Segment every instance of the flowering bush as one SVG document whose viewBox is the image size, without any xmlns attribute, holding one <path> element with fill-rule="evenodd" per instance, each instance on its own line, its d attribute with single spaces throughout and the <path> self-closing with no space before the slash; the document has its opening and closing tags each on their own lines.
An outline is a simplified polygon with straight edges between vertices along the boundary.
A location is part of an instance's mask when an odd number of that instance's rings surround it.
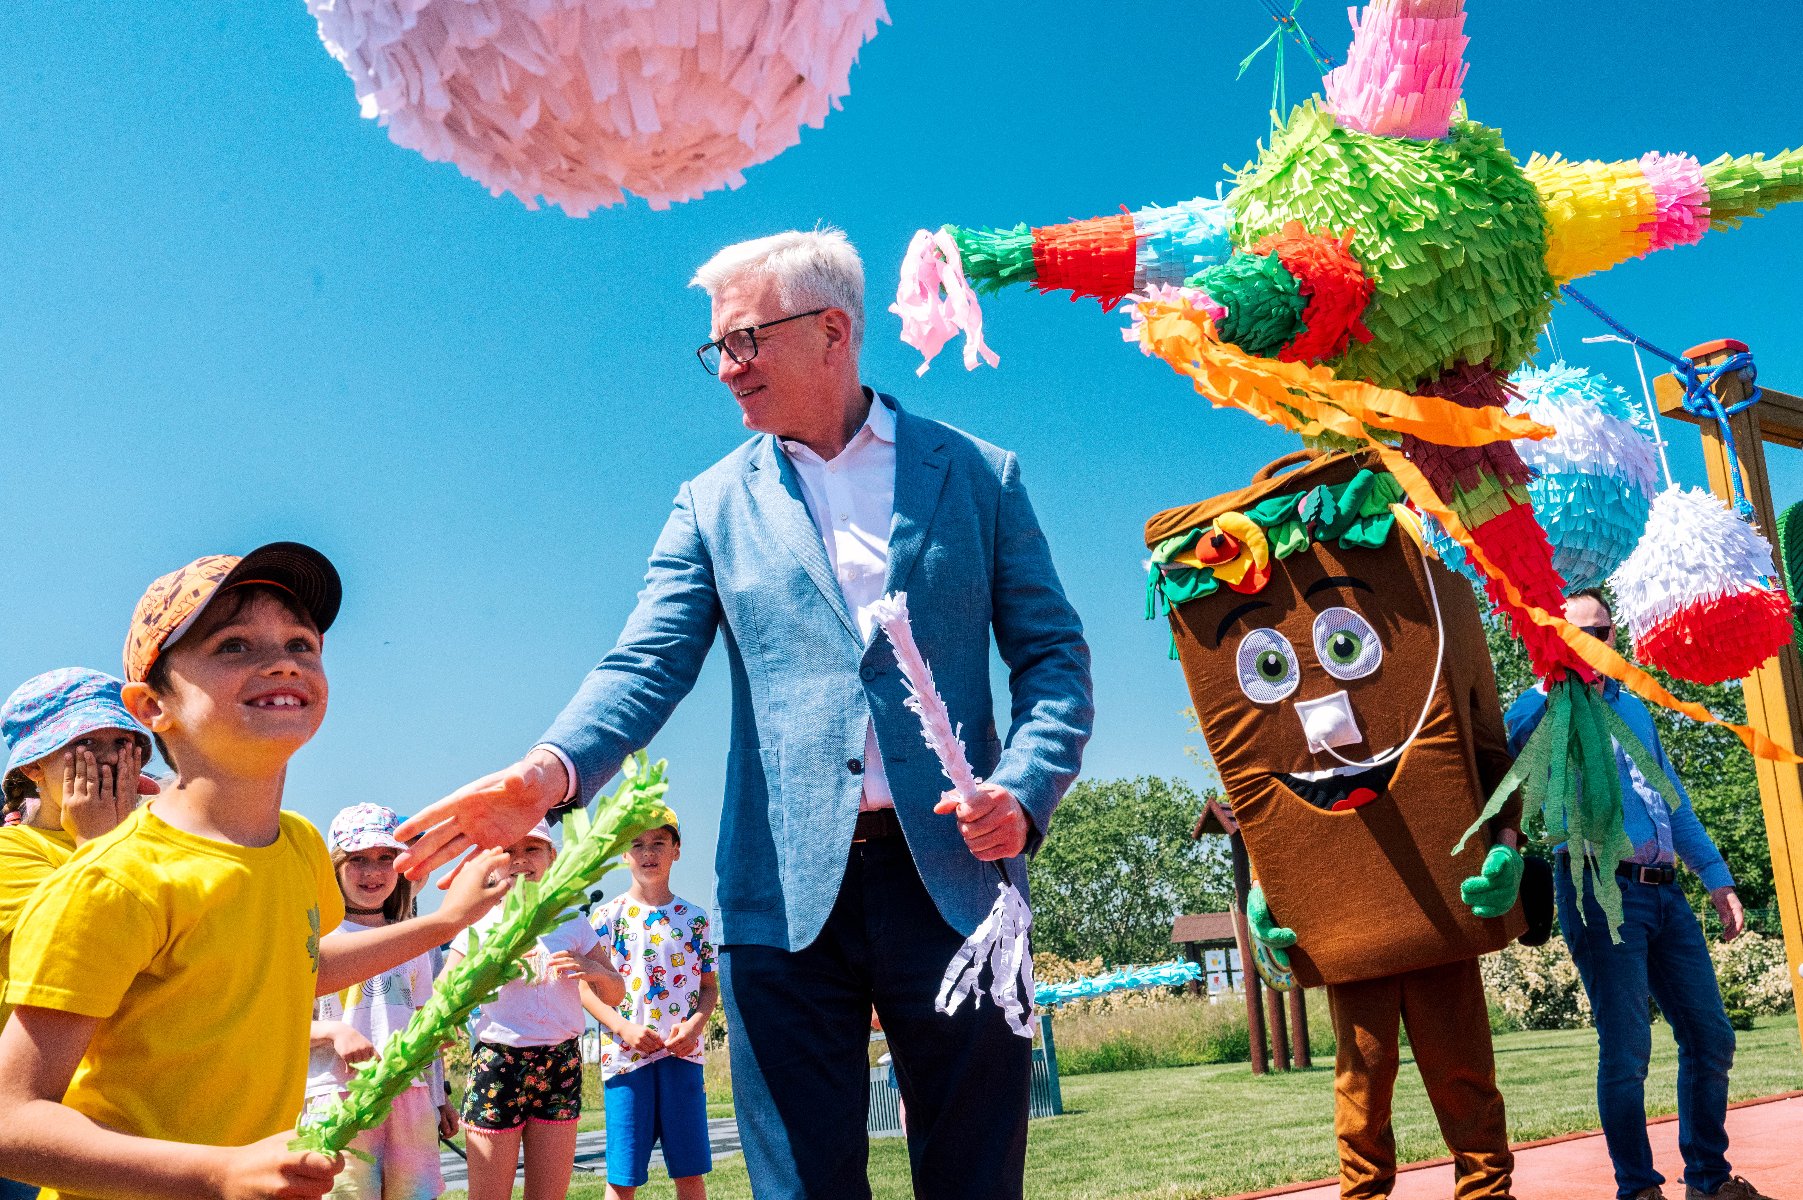
<svg viewBox="0 0 1803 1200">
<path fill-rule="evenodd" d="M 1739 1011 L 1747 1016 L 1770 1015 L 1791 1011 L 1794 1002 L 1782 938 L 1746 931 L 1732 942 L 1711 941 L 1711 954 L 1724 1003 L 1732 1018 Z"/>
<path fill-rule="evenodd" d="M 1576 969 L 1562 940 L 1554 938 L 1543 946 L 1528 947 L 1515 943 L 1480 959 L 1483 979 L 1492 1008 L 1500 1011 L 1506 1024 L 1514 1028 L 1538 1030 L 1586 1027 L 1591 1023 L 1591 1009 Z"/>
</svg>

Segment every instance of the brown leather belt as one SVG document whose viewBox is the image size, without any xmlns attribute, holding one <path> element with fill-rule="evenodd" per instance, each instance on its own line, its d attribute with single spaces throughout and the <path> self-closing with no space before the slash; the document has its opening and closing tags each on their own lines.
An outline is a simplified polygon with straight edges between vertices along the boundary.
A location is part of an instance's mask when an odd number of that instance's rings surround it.
<svg viewBox="0 0 1803 1200">
<path fill-rule="evenodd" d="M 859 811 L 854 830 L 853 843 L 857 843 L 902 837 L 902 832 L 899 820 L 893 807 Z"/>
</svg>

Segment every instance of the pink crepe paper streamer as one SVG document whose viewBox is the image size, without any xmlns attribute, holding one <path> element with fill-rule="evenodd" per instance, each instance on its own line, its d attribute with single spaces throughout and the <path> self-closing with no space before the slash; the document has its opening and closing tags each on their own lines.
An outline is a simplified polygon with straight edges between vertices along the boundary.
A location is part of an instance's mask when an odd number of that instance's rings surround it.
<svg viewBox="0 0 1803 1200">
<path fill-rule="evenodd" d="M 1655 197 L 1658 213 L 1650 226 L 1641 227 L 1652 234 L 1648 252 L 1699 242 L 1710 227 L 1710 196 L 1699 161 L 1692 156 L 1651 152 L 1640 158 L 1641 169 Z"/>
<path fill-rule="evenodd" d="M 1328 73 L 1323 82 L 1326 106 L 1342 127 L 1382 136 L 1418 139 L 1445 138 L 1468 68 L 1463 57 L 1468 40 L 1462 33 L 1465 17 L 1463 0 L 1375 0 L 1366 7 L 1362 20 L 1353 14 L 1354 40 L 1346 63 Z"/>
<path fill-rule="evenodd" d="M 916 373 L 924 376 L 937 353 L 960 331 L 966 336 L 963 357 L 966 368 L 974 371 L 980 360 L 992 367 L 999 366 L 999 357 L 984 343 L 981 305 L 965 274 L 955 240 L 946 232 L 921 230 L 915 234 L 903 263 L 896 300 L 888 310 L 902 318 L 902 340 L 922 353 L 923 361 Z"/>
<path fill-rule="evenodd" d="M 1138 345 L 1144 355 L 1152 356 L 1154 351 L 1143 335 L 1145 320 L 1143 304 L 1172 304 L 1204 313 L 1217 324 L 1227 316 L 1227 310 L 1208 295 L 1203 288 L 1161 284 L 1156 284 L 1145 288 L 1144 292 L 1126 297 L 1130 322 L 1122 331 L 1123 340 Z"/>
<path fill-rule="evenodd" d="M 986 918 L 962 945 L 945 972 L 936 1001 L 937 1010 L 951 1016 L 968 997 L 980 1006 L 982 994 L 981 977 L 985 962 L 990 967 L 989 996 L 1004 1013 L 1016 1035 L 1033 1037 L 1031 1008 L 1035 992 L 1029 943 L 1032 915 L 1025 898 L 1003 872 L 997 900 Z M 968 800 L 977 796 L 977 780 L 965 754 L 958 727 L 954 727 L 925 660 L 913 636 L 905 593 L 888 593 L 872 606 L 872 615 L 889 640 L 910 695 L 903 703 L 921 719 L 923 738 L 936 755 L 947 778 L 960 796 Z"/>
<path fill-rule="evenodd" d="M 819 128 L 850 90 L 849 74 L 861 48 L 888 19 L 882 0 L 326 0 L 306 0 L 324 43 L 354 81 L 362 116 L 380 121 L 393 141 L 434 161 L 449 161 L 495 195 L 509 191 L 530 209 L 543 199 L 578 217 L 636 194 L 656 209 L 744 183 L 743 171 L 798 144 L 802 128 Z"/>
</svg>

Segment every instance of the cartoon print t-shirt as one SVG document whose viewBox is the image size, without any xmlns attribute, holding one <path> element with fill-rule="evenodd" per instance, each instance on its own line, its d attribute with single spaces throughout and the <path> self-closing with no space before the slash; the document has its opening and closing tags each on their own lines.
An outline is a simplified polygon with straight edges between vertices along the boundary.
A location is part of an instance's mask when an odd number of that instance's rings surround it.
<svg viewBox="0 0 1803 1200">
<path fill-rule="evenodd" d="M 628 1020 L 651 1029 L 668 1039 L 676 1025 L 700 1010 L 700 976 L 715 972 L 714 948 L 711 943 L 709 916 L 698 906 L 675 896 L 668 905 L 654 907 L 624 894 L 595 911 L 592 920 L 613 965 L 625 982 L 626 994 L 617 1011 Z M 669 1050 L 660 1050 L 648 1055 L 624 1046 L 603 1029 L 601 1049 L 602 1077 L 610 1078 L 669 1055 Z M 685 1060 L 699 1064 L 704 1060 L 700 1045 Z"/>
</svg>

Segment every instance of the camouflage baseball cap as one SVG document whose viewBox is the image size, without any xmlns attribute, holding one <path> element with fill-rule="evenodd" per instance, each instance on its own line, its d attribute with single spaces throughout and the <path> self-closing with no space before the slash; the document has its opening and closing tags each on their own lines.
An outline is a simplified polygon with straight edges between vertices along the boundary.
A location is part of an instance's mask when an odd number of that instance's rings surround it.
<svg viewBox="0 0 1803 1200">
<path fill-rule="evenodd" d="M 213 597 L 234 586 L 265 583 L 293 594 L 323 634 L 336 618 L 342 599 L 341 580 L 336 570 L 321 552 L 295 542 L 275 542 L 261 547 L 244 556 L 218 555 L 205 556 L 154 581 L 137 604 L 124 649 L 124 669 L 127 682 L 144 682 L 160 653 L 186 633 Z"/>
</svg>

